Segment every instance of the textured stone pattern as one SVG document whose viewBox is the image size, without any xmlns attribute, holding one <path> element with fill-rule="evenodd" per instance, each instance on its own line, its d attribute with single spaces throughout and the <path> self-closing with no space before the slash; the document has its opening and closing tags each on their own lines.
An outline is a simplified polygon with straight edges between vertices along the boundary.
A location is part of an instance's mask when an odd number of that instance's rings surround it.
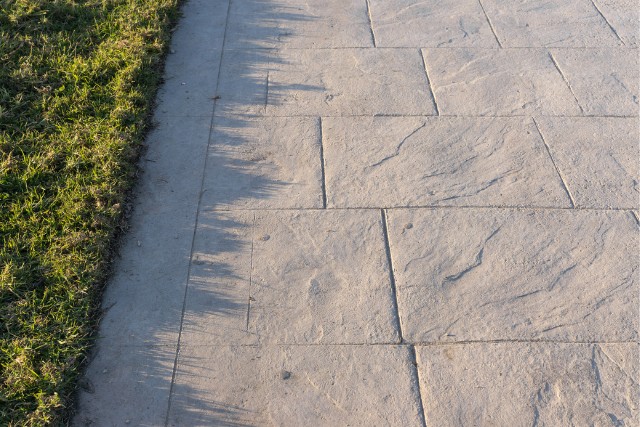
<svg viewBox="0 0 640 427">
<path fill-rule="evenodd" d="M 281 208 L 319 208 L 323 207 L 321 169 L 319 160 L 321 156 L 319 119 L 306 117 L 263 118 L 259 117 L 220 116 L 215 118 L 209 151 L 208 165 L 203 184 L 202 207 L 206 209 Z"/>
<path fill-rule="evenodd" d="M 570 200 L 556 171 L 534 122 L 529 118 L 389 117 L 328 118 L 323 121 L 323 133 L 326 145 L 324 153 L 327 187 L 327 199 L 329 207 L 352 207 L 488 205 L 570 207 Z M 370 191 L 372 183 L 376 185 L 375 192 Z"/>
<path fill-rule="evenodd" d="M 640 132 L 637 120 L 632 118 L 602 117 L 594 118 L 548 118 L 540 119 L 540 128 L 553 148 L 553 156 L 569 187 L 576 206 L 592 208 L 638 208 L 638 184 L 640 180 L 640 171 L 638 165 L 638 144 L 640 140 Z"/>
<path fill-rule="evenodd" d="M 460 345 L 418 346 L 418 359 L 427 425 L 465 426 L 469 425 L 522 426 L 585 426 L 589 425 L 610 426 L 636 426 L 638 419 L 638 360 L 640 356 L 637 343 L 570 343 L 537 342 L 519 343 L 472 343 Z"/>
<path fill-rule="evenodd" d="M 159 123 L 148 139 L 137 205 L 105 298 L 105 314 L 95 352 L 83 383 L 75 425 L 277 426 L 640 426 L 640 259 L 640 224 L 638 6 L 637 0 L 187 0 L 173 40 L 154 119 Z"/>
<path fill-rule="evenodd" d="M 504 47 L 535 47 L 539 46 L 556 47 L 571 47 L 576 48 L 585 47 L 618 46 L 623 44 L 614 27 L 607 21 L 606 16 L 602 14 L 592 0 L 553 0 L 542 2 L 535 0 L 512 0 L 507 2 L 500 0 L 481 0 L 489 18 L 493 25 L 498 39 Z M 628 13 L 633 14 L 638 12 L 629 4 Z"/>
<path fill-rule="evenodd" d="M 640 243 L 634 218 L 627 212 L 580 211 L 575 213 L 567 210 L 537 211 L 467 209 L 463 210 L 411 210 L 393 211 L 389 217 L 389 230 L 404 337 L 411 342 L 470 341 L 519 339 L 573 341 L 629 341 L 638 339 L 638 259 L 632 255 Z M 424 245 L 424 236 L 429 236 L 430 244 Z"/>
<path fill-rule="evenodd" d="M 381 425 L 420 425 L 422 421 L 422 410 L 418 391 L 419 387 L 414 363 L 415 357 L 407 346 L 390 345 L 380 346 L 334 346 L 299 345 L 262 347 L 244 346 L 185 347 L 181 356 L 181 367 L 177 374 L 172 404 L 168 419 L 170 426 L 213 425 L 274 425 L 297 426 L 309 423 L 328 426 L 343 425 L 364 426 Z"/>
</svg>

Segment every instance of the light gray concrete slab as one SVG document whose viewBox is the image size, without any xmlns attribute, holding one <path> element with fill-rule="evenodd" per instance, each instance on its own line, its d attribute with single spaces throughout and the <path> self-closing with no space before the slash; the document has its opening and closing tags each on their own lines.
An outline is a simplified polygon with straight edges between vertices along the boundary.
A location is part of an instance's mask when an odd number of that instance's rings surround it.
<svg viewBox="0 0 640 427">
<path fill-rule="evenodd" d="M 400 0 L 396 1 L 378 0 L 370 0 L 371 14 L 373 28 L 378 47 L 465 47 L 469 46 L 491 48 L 497 48 L 498 44 L 478 0 L 447 0 L 435 2 L 428 2 L 417 0 Z"/>
<path fill-rule="evenodd" d="M 84 376 L 79 382 L 80 389 L 77 395 L 79 411 L 73 419 L 72 426 L 123 426 L 127 425 L 151 427 L 164 425 L 167 412 L 176 350 L 175 346 L 125 346 L 115 345 L 109 340 L 98 340 L 93 351 L 93 358 Z"/>
<path fill-rule="evenodd" d="M 320 126 L 318 118 L 300 117 L 276 118 L 264 118 L 243 116 L 215 117 L 211 144 L 203 188 L 202 209 L 273 208 L 319 208 L 323 207 L 320 134 Z"/>
<path fill-rule="evenodd" d="M 413 372 L 413 357 L 407 346 L 263 346 L 259 347 L 188 347 L 181 353 L 169 420 L 169 426 L 196 426 L 215 425 L 226 426 L 259 425 L 297 426 L 301 425 L 328 426 L 346 425 L 355 426 L 390 425 L 421 426 L 421 410 L 419 400 L 417 379 Z"/>
<path fill-rule="evenodd" d="M 327 118 L 323 120 L 324 149 L 328 206 L 333 207 L 385 207 L 441 205 L 493 206 L 547 206 L 570 207 L 570 200 L 533 122 L 528 118 L 398 117 L 350 117 L 346 118 Z"/>
<path fill-rule="evenodd" d="M 114 274 L 105 292 L 103 305 L 107 310 L 101 322 L 100 337 L 112 339 L 112 345 L 150 343 L 154 344 L 176 342 L 188 272 L 190 254 L 205 156 L 209 135 L 211 117 L 164 117 L 158 127 L 151 132 L 146 141 L 148 148 L 141 161 L 143 172 L 136 194 L 136 205 L 129 221 L 130 229 L 123 239 L 120 255 L 114 268 Z"/>
<path fill-rule="evenodd" d="M 638 339 L 639 297 L 640 283 L 637 276 L 639 260 L 634 254 L 640 242 L 637 224 L 627 212 L 552 210 L 437 209 L 433 210 L 390 210 L 389 215 L 389 231 L 403 336 L 408 342 L 477 341 L 504 340 L 615 341 Z"/>
<path fill-rule="evenodd" d="M 217 94 L 219 98 L 216 105 L 215 114 L 220 116 L 237 115 L 263 115 L 266 109 L 267 99 L 267 80 L 270 67 L 273 60 L 273 50 L 267 49 L 243 49 L 239 50 L 225 49 L 222 58 L 220 74 L 220 81 Z"/>
<path fill-rule="evenodd" d="M 373 46 L 367 11 L 366 1 L 326 0 L 322 2 L 311 2 L 304 0 L 243 0 L 232 3 L 229 19 L 228 36 L 228 48 L 272 48 L 277 47 L 304 48 L 369 47 Z"/>
<path fill-rule="evenodd" d="M 358 211 L 305 210 L 300 211 L 210 212 L 201 214 L 194 252 L 194 261 L 186 304 L 182 340 L 185 345 L 205 344 L 213 345 L 269 343 L 286 344 L 355 344 L 400 342 L 395 305 L 385 247 L 381 216 L 378 210 Z"/>
<path fill-rule="evenodd" d="M 640 11 L 636 0 L 594 0 L 594 3 L 612 27 L 624 44 L 630 47 L 638 47 L 640 36 L 640 28 L 638 24 Z"/>
<path fill-rule="evenodd" d="M 174 35 L 165 71 L 165 84 L 159 94 L 154 120 L 156 125 L 146 137 L 146 148 L 140 161 L 141 174 L 135 192 L 136 202 L 131 216 L 128 220 L 129 229 L 122 242 L 102 304 L 104 312 L 93 353 L 93 358 L 80 382 L 74 425 L 110 426 L 123 425 L 157 426 L 163 424 L 166 416 L 173 369 L 180 328 L 183 302 L 188 276 L 190 255 L 212 118 L 212 100 L 205 99 L 215 86 L 217 59 L 222 41 L 220 30 L 212 28 L 201 29 L 200 34 L 187 34 L 194 28 L 202 27 L 209 20 L 214 27 L 222 22 L 218 17 L 226 8 L 226 2 L 192 0 L 183 7 L 184 19 Z M 190 91 L 200 85 L 200 95 Z M 211 46 L 205 46 L 204 40 L 211 40 Z"/>
<path fill-rule="evenodd" d="M 222 49 L 225 33 L 225 26 L 227 18 L 229 0 L 188 0 L 183 3 L 181 9 L 181 17 L 172 35 L 171 46 L 176 49 L 180 48 L 189 49 L 194 55 L 198 54 L 196 49 Z"/>
<path fill-rule="evenodd" d="M 461 345 L 426 346 L 417 348 L 423 401 L 427 425 L 488 425 L 521 427 L 534 425 L 557 426 L 574 425 L 629 426 L 638 424 L 638 401 L 639 355 L 637 343 L 604 344 L 523 343 L 472 343 Z"/>
<path fill-rule="evenodd" d="M 548 0 L 543 2 L 536 0 L 513 0 L 509 1 L 491 0 L 481 0 L 496 32 L 503 46 L 508 47 L 590 47 L 619 46 L 623 44 L 600 13 L 591 0 Z"/>
<path fill-rule="evenodd" d="M 183 5 L 181 19 L 172 37 L 169 53 L 166 59 L 164 73 L 164 83 L 158 92 L 156 112 L 157 116 L 169 115 L 186 116 L 193 115 L 210 116 L 213 106 L 219 66 L 223 44 L 228 1 L 224 0 L 190 0 Z"/>
<path fill-rule="evenodd" d="M 378 210 L 319 211 L 260 212 L 256 214 L 249 327 L 257 333 L 261 343 L 298 344 L 341 344 L 394 343 L 400 341 L 393 293 L 385 247 L 381 214 Z"/>
<path fill-rule="evenodd" d="M 639 100 L 640 62 L 637 49 L 591 49 L 587 50 L 567 49 L 553 49 L 552 54 L 586 115 L 601 116 L 638 116 L 639 108 Z"/>
<path fill-rule="evenodd" d="M 315 50 L 285 50 L 279 51 L 269 74 L 269 88 L 267 110 L 267 115 L 368 115 L 379 114 L 430 115 L 436 112 L 432 99 L 420 52 L 416 49 L 319 49 Z"/>
<path fill-rule="evenodd" d="M 547 115 L 580 115 L 581 111 L 574 96 L 558 71 L 547 50 L 541 49 L 480 49 L 462 48 L 460 49 L 424 49 L 423 53 L 440 113 L 444 115 L 516 116 L 536 114 Z"/>
<path fill-rule="evenodd" d="M 638 209 L 640 204 L 638 158 L 638 151 L 640 138 L 638 120 L 633 118 L 540 118 L 539 122 L 541 129 L 556 163 L 564 178 L 577 206 L 596 208 L 633 208 Z"/>
<path fill-rule="evenodd" d="M 211 117 L 213 109 L 221 50 L 194 51 L 189 49 L 177 50 L 167 56 L 165 67 L 164 83 L 158 92 L 156 100 L 156 115 L 160 120 L 167 116 L 194 116 Z"/>
<path fill-rule="evenodd" d="M 193 259 L 184 309 L 184 318 L 182 326 L 181 343 L 188 345 L 212 345 L 257 344 L 257 335 L 249 331 L 247 325 L 248 306 L 250 294 L 252 255 L 252 242 L 255 214 L 251 212 L 209 212 L 200 212 L 199 223 L 194 242 Z"/>
</svg>

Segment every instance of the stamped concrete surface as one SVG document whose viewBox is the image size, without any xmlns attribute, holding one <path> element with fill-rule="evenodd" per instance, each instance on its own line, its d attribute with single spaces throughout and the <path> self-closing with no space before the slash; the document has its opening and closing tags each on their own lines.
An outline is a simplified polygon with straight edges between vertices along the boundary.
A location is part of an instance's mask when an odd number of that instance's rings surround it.
<svg viewBox="0 0 640 427">
<path fill-rule="evenodd" d="M 636 426 L 639 416 L 637 379 L 640 374 L 637 361 L 640 356 L 637 343 L 585 343 L 575 344 L 548 342 L 513 343 L 471 343 L 459 345 L 421 346 L 417 348 L 427 425 L 472 426 L 476 425 L 521 426 Z"/>
<path fill-rule="evenodd" d="M 392 114 L 397 115 L 430 115 L 436 112 L 420 52 L 412 49 L 314 49 L 310 50 L 281 50 L 274 54 L 268 81 L 268 95 L 266 99 L 266 113 L 273 115 L 295 115 L 330 116 Z"/>
<path fill-rule="evenodd" d="M 480 3 L 476 0 L 455 0 L 431 1 L 405 0 L 392 1 L 384 0 L 369 0 L 372 20 L 372 27 L 378 47 L 463 47 L 467 46 L 493 48 L 498 47 L 498 43 L 487 20 Z"/>
<path fill-rule="evenodd" d="M 637 114 L 640 94 L 638 72 L 640 65 L 637 50 L 627 49 L 595 49 L 583 50 L 560 49 L 552 51 L 553 58 L 557 61 L 556 64 L 565 77 L 569 86 L 575 95 L 585 115 L 594 116 L 632 116 Z"/>
<path fill-rule="evenodd" d="M 633 254 L 639 246 L 636 221 L 630 212 L 544 210 L 470 209 L 429 209 L 392 211 L 389 217 L 389 232 L 398 292 L 398 301 L 404 338 L 412 342 L 483 341 L 537 339 L 581 342 L 628 341 L 638 339 L 638 260 Z M 431 244 L 424 244 L 425 235 Z"/>
<path fill-rule="evenodd" d="M 141 160 L 137 202 L 104 298 L 104 317 L 87 370 L 80 382 L 75 426 L 201 426 L 342 426 L 640 426 L 640 256 L 638 4 L 635 0 L 340 0 L 187 0 L 173 38 L 146 152 Z"/>
<path fill-rule="evenodd" d="M 329 207 L 395 207 L 441 205 L 461 205 L 494 206 L 498 205 L 564 207 L 570 206 L 570 200 L 556 171 L 534 122 L 530 118 L 442 117 L 363 117 L 329 118 L 323 120 L 323 134 L 327 145 L 324 152 L 327 187 L 327 199 Z M 376 191 L 370 191 L 373 183 Z"/>
<path fill-rule="evenodd" d="M 501 43 L 505 47 L 532 47 L 536 46 L 555 47 L 594 47 L 623 45 L 615 30 L 604 17 L 593 0 L 547 0 L 542 2 L 538 0 L 481 0 L 489 19 L 492 24 Z M 629 9 L 628 13 L 634 13 L 633 7 Z"/>
<path fill-rule="evenodd" d="M 638 167 L 638 141 L 640 141 L 640 132 L 637 119 L 633 118 L 602 117 L 596 118 L 567 118 L 547 117 L 539 120 L 540 129 L 559 168 L 563 172 L 563 176 L 571 190 L 571 195 L 577 206 L 593 208 L 611 208 L 616 207 L 633 209 L 638 206 L 638 184 L 640 180 L 640 171 Z"/>
<path fill-rule="evenodd" d="M 172 426 L 193 425 L 304 425 L 310 423 L 314 425 L 347 425 L 360 426 L 383 425 L 418 425 L 423 422 L 413 353 L 409 347 L 396 345 L 374 346 L 304 346 L 299 346 L 185 347 L 180 355 L 181 369 L 177 375 L 168 424 Z M 212 394 L 212 384 L 217 391 Z"/>
<path fill-rule="evenodd" d="M 423 52 L 440 114 L 444 115 L 485 116 L 577 115 L 581 113 L 580 105 L 558 69 L 550 52 L 545 49 L 482 49 L 462 48 L 460 49 L 425 49 Z"/>
</svg>

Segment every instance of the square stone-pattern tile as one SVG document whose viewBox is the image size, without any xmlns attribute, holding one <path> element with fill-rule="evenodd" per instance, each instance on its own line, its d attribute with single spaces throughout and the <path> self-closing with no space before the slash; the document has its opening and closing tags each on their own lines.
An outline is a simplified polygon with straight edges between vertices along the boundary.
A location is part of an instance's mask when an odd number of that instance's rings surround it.
<svg viewBox="0 0 640 427">
<path fill-rule="evenodd" d="M 327 0 L 320 2 L 311 2 L 303 0 L 244 0 L 232 2 L 228 25 L 226 46 L 232 48 L 272 48 L 276 47 L 303 48 L 368 47 L 374 47 L 368 18 L 366 1 Z"/>
<path fill-rule="evenodd" d="M 627 46 L 634 47 L 638 47 L 640 31 L 638 25 L 639 14 L 638 9 L 638 4 L 637 0 L 594 0 L 594 2 L 607 20 L 615 30 L 617 34 Z"/>
<path fill-rule="evenodd" d="M 435 426 L 474 426 L 487 425 L 520 427 L 537 426 L 636 426 L 639 414 L 638 403 L 639 352 L 637 343 L 594 344 L 534 343 L 474 343 L 470 344 L 416 347 L 426 423 Z"/>
<path fill-rule="evenodd" d="M 428 2 L 417 0 L 401 0 L 397 1 L 379 0 L 370 0 L 372 21 L 378 47 L 462 47 L 471 46 L 478 47 L 497 48 L 498 44 L 480 5 L 478 0 L 444 0 L 436 2 Z"/>
<path fill-rule="evenodd" d="M 257 334 L 261 343 L 296 344 L 326 343 L 337 344 L 387 343 L 399 341 L 398 323 L 385 248 L 381 213 L 377 210 L 360 211 L 356 210 L 332 211 L 305 211 L 257 212 L 253 244 L 252 279 L 248 328 Z"/>
<path fill-rule="evenodd" d="M 617 341 L 638 339 L 639 290 L 637 249 L 640 242 L 637 223 L 629 212 L 608 211 L 469 209 L 391 210 L 389 214 L 389 231 L 401 323 L 404 337 L 408 342 L 426 342 L 506 340 Z"/>
<path fill-rule="evenodd" d="M 392 117 L 323 118 L 324 150 L 328 205 L 332 207 L 384 207 L 440 205 L 502 206 L 547 206 L 570 207 L 570 200 L 531 118 Z"/>
<path fill-rule="evenodd" d="M 588 47 L 619 46 L 623 44 L 594 5 L 591 0 L 549 0 L 542 2 L 538 0 L 481 0 L 489 18 L 503 47 Z"/>
<path fill-rule="evenodd" d="M 122 346 L 120 342 L 112 338 L 104 340 L 99 338 L 92 352 L 92 359 L 83 378 L 78 381 L 79 389 L 77 395 L 77 407 L 72 426 L 153 426 L 164 425 L 168 404 L 176 352 L 177 339 L 173 345 L 159 346 Z"/>
<path fill-rule="evenodd" d="M 377 114 L 432 115 L 436 112 L 422 60 L 419 50 L 397 49 L 320 49 L 318 50 L 283 50 L 274 55 L 269 80 L 267 114 L 283 116 L 306 115 L 318 115 L 339 116 Z"/>
<path fill-rule="evenodd" d="M 320 127 L 318 118 L 299 117 L 279 118 L 264 118 L 244 116 L 215 117 L 204 183 L 204 189 L 201 206 L 205 209 L 270 208 L 310 208 L 323 206 L 320 142 Z"/>
<path fill-rule="evenodd" d="M 517 116 L 536 114 L 549 115 L 579 115 L 581 110 L 574 96 L 556 67 L 548 51 L 543 49 L 480 49 L 462 48 L 460 49 L 424 49 L 423 53 L 440 113 L 444 115 Z"/>
<path fill-rule="evenodd" d="M 638 143 L 640 139 L 638 119 L 633 118 L 543 118 L 538 121 L 557 165 L 561 172 L 578 207 L 604 208 L 640 208 L 638 157 Z"/>
<path fill-rule="evenodd" d="M 168 426 L 223 425 L 227 426 L 256 425 L 297 426 L 303 425 L 324 426 L 376 426 L 380 425 L 411 426 L 423 425 L 414 361 L 409 348 L 404 346 L 270 346 L 266 347 L 182 347 L 172 397 Z"/>
<path fill-rule="evenodd" d="M 287 344 L 354 344 L 399 342 L 398 324 L 385 249 L 380 211 L 346 211 L 305 210 L 301 211 L 201 212 L 194 250 L 194 258 L 185 309 L 182 343 L 186 345 L 202 344 L 213 345 L 270 343 Z"/>
<path fill-rule="evenodd" d="M 558 64 L 559 68 L 565 76 L 585 114 L 595 116 L 611 115 L 616 116 L 638 116 L 639 106 L 639 99 L 640 63 L 637 49 L 623 49 L 590 49 L 586 50 L 570 49 L 555 49 L 551 51 Z"/>
</svg>

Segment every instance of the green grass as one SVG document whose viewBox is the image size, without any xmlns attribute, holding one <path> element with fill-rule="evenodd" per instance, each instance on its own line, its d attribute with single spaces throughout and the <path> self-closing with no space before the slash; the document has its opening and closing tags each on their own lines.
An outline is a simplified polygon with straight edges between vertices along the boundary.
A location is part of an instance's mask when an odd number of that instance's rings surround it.
<svg viewBox="0 0 640 427">
<path fill-rule="evenodd" d="M 45 425 L 65 423 L 72 407 L 76 383 L 96 326 L 101 287 L 106 277 L 115 237 L 122 225 L 126 196 L 135 177 L 135 163 L 149 119 L 149 113 L 160 73 L 162 56 L 177 15 L 179 0 L 0 0 L 0 425 Z"/>
</svg>

